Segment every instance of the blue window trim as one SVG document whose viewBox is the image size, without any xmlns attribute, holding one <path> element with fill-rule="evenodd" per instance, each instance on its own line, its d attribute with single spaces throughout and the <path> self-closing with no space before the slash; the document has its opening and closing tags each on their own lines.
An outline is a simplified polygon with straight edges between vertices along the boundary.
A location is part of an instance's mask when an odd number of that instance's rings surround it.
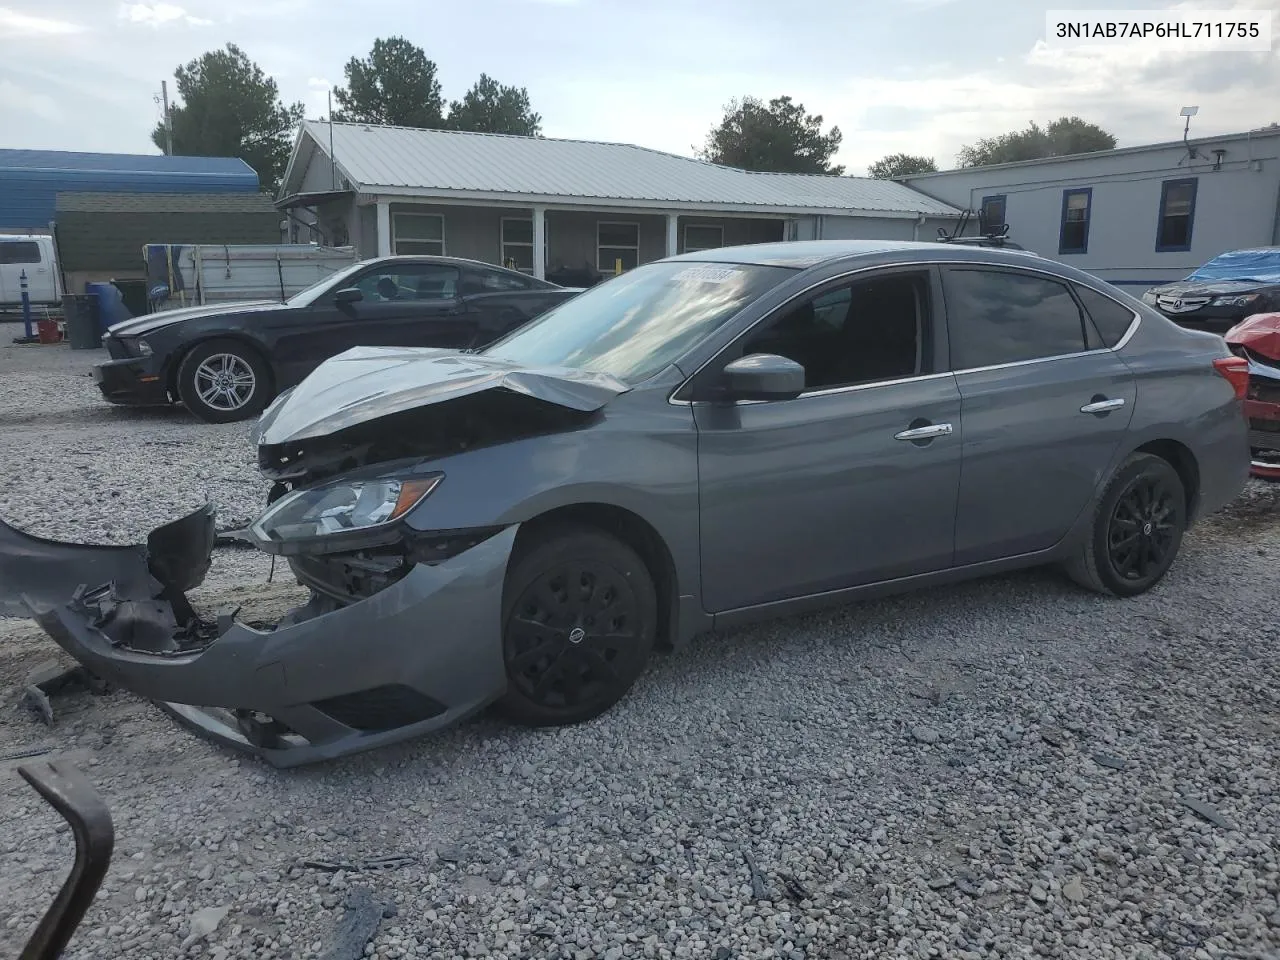
<svg viewBox="0 0 1280 960">
<path fill-rule="evenodd" d="M 1092 187 L 1067 189 L 1063 191 L 1060 219 L 1059 255 L 1087 253 L 1092 210 Z M 1078 248 L 1069 248 L 1065 246 L 1065 228 L 1067 223 L 1068 201 L 1072 195 L 1084 195 L 1086 199 L 1083 245 Z"/>
<path fill-rule="evenodd" d="M 1161 191 L 1157 220 L 1157 228 L 1155 240 L 1155 252 L 1185 252 L 1191 249 L 1192 236 L 1198 190 L 1198 178 L 1184 178 L 1172 180 L 1163 181 Z M 1160 239 L 1163 232 L 1163 224 L 1168 191 L 1171 187 L 1191 185 L 1191 200 L 1188 215 L 1187 242 L 1183 245 L 1161 245 Z"/>
<path fill-rule="evenodd" d="M 989 201 L 999 201 L 1001 214 L 1000 218 L 1002 224 L 1007 223 L 1007 195 L 1002 194 L 1000 195 L 990 195 L 982 197 L 981 204 L 979 209 L 980 217 L 980 222 L 983 228 L 988 230 L 993 229 L 992 225 L 985 223 L 985 210 Z"/>
</svg>

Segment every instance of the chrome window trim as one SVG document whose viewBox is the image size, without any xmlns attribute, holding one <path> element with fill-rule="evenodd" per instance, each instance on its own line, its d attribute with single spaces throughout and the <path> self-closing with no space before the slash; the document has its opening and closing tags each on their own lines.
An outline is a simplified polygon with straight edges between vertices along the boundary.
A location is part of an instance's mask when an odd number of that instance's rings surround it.
<svg viewBox="0 0 1280 960">
<path fill-rule="evenodd" d="M 970 260 L 928 260 L 924 261 L 906 261 L 866 266 L 817 281 L 799 291 L 742 332 L 742 336 L 747 336 L 758 326 L 776 316 L 790 305 L 819 287 L 872 271 L 895 270 L 899 268 L 926 268 L 936 266 L 968 266 L 978 269 L 987 268 L 1006 269 L 1037 274 L 1068 285 L 1074 284 L 1084 287 L 1130 311 L 1134 320 L 1115 346 L 1045 357 L 898 379 L 855 384 L 802 393 L 794 399 L 848 392 L 880 386 L 895 385 L 969 373 L 981 372 L 1076 358 L 1107 352 L 1117 353 L 1130 341 L 1141 324 L 1142 314 L 1088 283 L 1077 281 L 1049 270 L 1002 263 L 986 263 Z M 667 396 L 669 405 L 692 406 L 695 401 L 675 399 L 676 395 L 717 358 L 718 354 L 705 361 Z M 735 406 L 775 401 L 735 401 Z M 696 401 L 705 405 L 716 401 Z"/>
</svg>

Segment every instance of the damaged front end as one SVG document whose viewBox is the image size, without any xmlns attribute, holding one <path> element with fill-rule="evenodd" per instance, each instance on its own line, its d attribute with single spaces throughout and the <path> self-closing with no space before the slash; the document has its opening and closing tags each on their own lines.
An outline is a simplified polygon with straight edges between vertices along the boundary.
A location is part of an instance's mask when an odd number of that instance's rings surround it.
<svg viewBox="0 0 1280 960">
<path fill-rule="evenodd" d="M 1224 335 L 1231 350 L 1248 361 L 1249 379 L 1245 402 L 1245 412 L 1248 417 L 1252 475 L 1261 479 L 1280 480 L 1280 313 L 1253 314 Z"/>
<path fill-rule="evenodd" d="M 208 507 L 154 531 L 145 546 L 102 547 L 42 541 L 0 523 L 0 603 L 6 614 L 31 616 L 66 651 L 95 676 L 157 702 L 183 723 L 217 741 L 258 754 L 277 766 L 293 766 L 363 750 L 448 725 L 499 697 L 505 681 L 497 643 L 502 582 L 516 528 L 472 532 L 441 547 L 439 538 L 390 538 L 381 548 L 295 559 L 301 582 L 313 587 L 310 599 L 273 623 L 244 623 L 230 613 L 206 618 L 193 609 L 184 592 L 202 582 L 214 543 L 214 512 Z M 42 577 L 21 572 L 25 561 L 37 561 Z"/>
<path fill-rule="evenodd" d="M 286 560 L 310 598 L 275 622 L 243 622 L 232 613 L 204 617 L 185 594 L 203 581 L 215 543 L 214 511 L 210 506 L 154 531 L 144 546 L 100 547 L 39 540 L 0 523 L 0 614 L 33 617 L 63 649 L 99 678 L 156 701 L 185 724 L 221 742 L 254 752 L 277 766 L 293 766 L 372 748 L 450 725 L 500 697 L 507 686 L 501 647 L 502 588 L 518 524 L 455 530 L 416 530 L 406 519 L 446 478 L 435 463 L 467 450 L 584 426 L 626 385 L 600 374 L 519 370 L 501 362 L 446 351 L 358 348 L 329 361 L 265 411 L 257 431 L 261 472 L 275 483 L 266 511 L 234 537 Z"/>
</svg>

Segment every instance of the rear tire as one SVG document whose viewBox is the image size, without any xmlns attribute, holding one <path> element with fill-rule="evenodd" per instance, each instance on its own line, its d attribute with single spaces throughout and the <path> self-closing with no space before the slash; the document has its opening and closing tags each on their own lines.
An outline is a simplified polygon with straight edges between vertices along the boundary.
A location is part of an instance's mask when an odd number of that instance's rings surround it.
<svg viewBox="0 0 1280 960">
<path fill-rule="evenodd" d="M 1176 470 L 1166 461 L 1154 455 L 1137 453 L 1130 456 L 1113 475 L 1095 506 L 1092 526 L 1085 541 L 1064 565 L 1069 577 L 1092 591 L 1119 597 L 1132 597 L 1147 591 L 1162 579 L 1176 558 L 1186 526 L 1186 499 L 1184 486 Z"/>
<path fill-rule="evenodd" d="M 205 423 L 229 423 L 253 418 L 261 413 L 271 396 L 271 371 L 266 362 L 256 350 L 237 340 L 217 339 L 198 344 L 183 359 L 177 372 L 177 391 L 186 408 Z"/>
<path fill-rule="evenodd" d="M 557 726 L 583 722 L 600 715 L 621 699 L 644 671 L 655 640 L 657 616 L 656 593 L 651 575 L 637 553 L 621 541 L 590 527 L 565 526 L 543 538 L 516 557 L 508 573 L 503 600 L 503 653 L 509 688 L 499 707 L 511 720 L 531 726 Z"/>
</svg>

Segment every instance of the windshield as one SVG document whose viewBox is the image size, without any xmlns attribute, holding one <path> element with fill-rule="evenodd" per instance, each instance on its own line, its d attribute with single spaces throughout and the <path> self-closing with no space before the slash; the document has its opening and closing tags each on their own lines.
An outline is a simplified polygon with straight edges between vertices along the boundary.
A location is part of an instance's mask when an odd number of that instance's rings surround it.
<svg viewBox="0 0 1280 960">
<path fill-rule="evenodd" d="M 668 366 L 746 305 L 793 273 L 789 268 L 738 264 L 661 261 L 634 269 L 572 298 L 482 352 L 487 355 L 533 367 L 564 367 L 609 374 L 630 384 L 639 383 Z"/>
<path fill-rule="evenodd" d="M 285 301 L 288 306 L 299 307 L 309 306 L 324 293 L 331 288 L 336 289 L 341 282 L 369 264 L 371 260 L 362 260 L 327 276 L 299 292 Z"/>
</svg>

